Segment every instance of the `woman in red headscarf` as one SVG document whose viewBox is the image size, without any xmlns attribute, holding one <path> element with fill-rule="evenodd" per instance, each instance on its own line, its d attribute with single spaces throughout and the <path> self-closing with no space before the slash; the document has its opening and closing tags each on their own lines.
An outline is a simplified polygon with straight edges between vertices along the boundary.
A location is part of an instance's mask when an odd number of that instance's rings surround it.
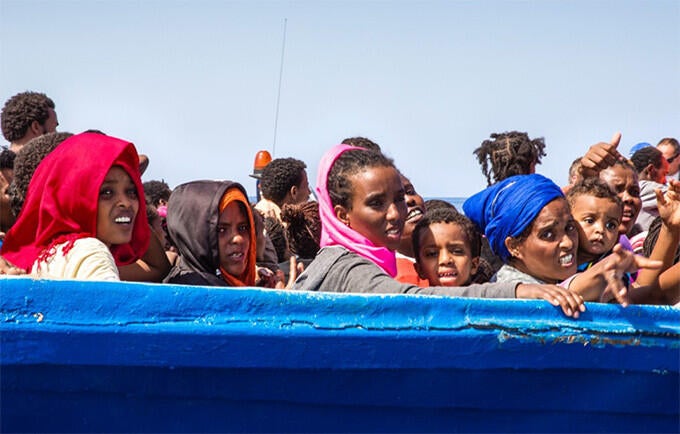
<svg viewBox="0 0 680 434">
<path fill-rule="evenodd" d="M 7 234 L 1 252 L 3 257 L 36 277 L 105 280 L 119 280 L 118 266 L 130 264 L 141 258 L 149 246 L 150 230 L 145 218 L 146 210 L 139 170 L 139 158 L 134 146 L 129 142 L 96 133 L 84 133 L 68 138 L 41 162 L 31 180 L 24 205 L 15 224 Z"/>
</svg>

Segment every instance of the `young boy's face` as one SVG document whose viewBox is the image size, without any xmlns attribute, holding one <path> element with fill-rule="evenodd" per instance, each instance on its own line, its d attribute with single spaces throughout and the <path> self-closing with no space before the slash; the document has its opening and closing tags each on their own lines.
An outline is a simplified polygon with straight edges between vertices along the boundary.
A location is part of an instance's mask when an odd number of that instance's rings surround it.
<svg viewBox="0 0 680 434">
<path fill-rule="evenodd" d="M 579 195 L 574 200 L 571 208 L 572 214 L 579 227 L 579 263 L 587 262 L 596 259 L 613 248 L 619 238 L 618 227 L 621 221 L 622 213 L 621 207 L 611 200 L 606 198 L 600 198 L 588 195 Z"/>
<path fill-rule="evenodd" d="M 428 229 L 421 232 L 420 249 L 417 253 L 415 267 L 420 278 L 428 280 L 431 286 L 462 286 L 468 284 L 473 274 L 477 271 L 479 258 L 472 258 L 470 243 L 465 233 L 457 223 L 435 223 L 430 225 Z"/>
</svg>

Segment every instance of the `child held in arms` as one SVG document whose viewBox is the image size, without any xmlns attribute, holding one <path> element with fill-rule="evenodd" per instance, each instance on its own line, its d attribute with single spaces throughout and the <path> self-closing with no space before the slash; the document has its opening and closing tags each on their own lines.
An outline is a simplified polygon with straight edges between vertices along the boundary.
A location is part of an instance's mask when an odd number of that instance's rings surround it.
<svg viewBox="0 0 680 434">
<path fill-rule="evenodd" d="M 612 192 L 605 183 L 596 178 L 589 178 L 573 186 L 567 196 L 571 211 L 577 225 L 579 240 L 577 257 L 579 271 L 585 270 L 609 254 L 618 241 L 618 227 L 621 222 L 623 207 L 621 200 Z"/>
</svg>

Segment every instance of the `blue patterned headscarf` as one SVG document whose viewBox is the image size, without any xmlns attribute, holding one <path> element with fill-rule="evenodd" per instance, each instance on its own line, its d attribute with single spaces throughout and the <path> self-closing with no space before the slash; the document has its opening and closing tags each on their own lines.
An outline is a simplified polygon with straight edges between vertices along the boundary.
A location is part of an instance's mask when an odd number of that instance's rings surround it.
<svg viewBox="0 0 680 434">
<path fill-rule="evenodd" d="M 507 263 L 511 255 L 505 245 L 505 238 L 510 237 L 517 237 L 530 225 L 544 207 L 553 200 L 564 196 L 561 190 L 553 181 L 539 174 L 513 176 L 491 186 L 469 198 L 463 205 L 464 214 L 469 218 L 483 231 L 489 242 L 492 251 Z"/>
</svg>

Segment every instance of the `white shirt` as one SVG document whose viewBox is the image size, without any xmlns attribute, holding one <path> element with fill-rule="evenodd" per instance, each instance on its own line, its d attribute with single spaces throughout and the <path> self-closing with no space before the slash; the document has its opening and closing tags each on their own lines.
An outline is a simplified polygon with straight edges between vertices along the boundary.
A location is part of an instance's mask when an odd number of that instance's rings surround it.
<svg viewBox="0 0 680 434">
<path fill-rule="evenodd" d="M 102 242 L 96 238 L 83 238 L 75 241 L 73 246 L 65 256 L 63 252 L 64 244 L 60 244 L 55 247 L 56 253 L 46 260 L 34 263 L 30 273 L 32 277 L 51 279 L 64 279 L 110 281 L 116 281 L 120 280 L 117 267 L 114 259 L 108 247 Z"/>
</svg>

